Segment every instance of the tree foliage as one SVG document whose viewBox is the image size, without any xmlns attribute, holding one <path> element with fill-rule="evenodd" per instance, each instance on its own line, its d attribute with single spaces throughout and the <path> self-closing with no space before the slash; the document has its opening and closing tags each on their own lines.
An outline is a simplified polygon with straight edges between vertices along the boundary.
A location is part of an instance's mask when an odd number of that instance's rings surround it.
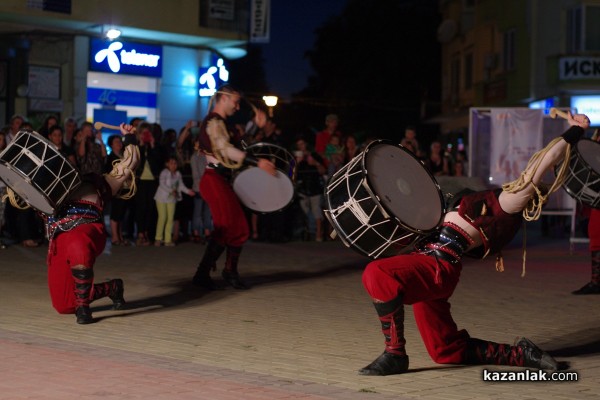
<svg viewBox="0 0 600 400">
<path fill-rule="evenodd" d="M 306 55 L 315 73 L 309 79 L 308 87 L 295 95 L 295 101 L 306 103 L 340 113 L 344 125 L 377 137 L 399 137 L 403 125 L 420 123 L 422 101 L 439 101 L 440 83 L 440 48 L 436 38 L 436 30 L 440 21 L 436 0 L 349 0 L 341 16 L 334 17 L 316 31 L 317 38 L 313 47 Z"/>
</svg>

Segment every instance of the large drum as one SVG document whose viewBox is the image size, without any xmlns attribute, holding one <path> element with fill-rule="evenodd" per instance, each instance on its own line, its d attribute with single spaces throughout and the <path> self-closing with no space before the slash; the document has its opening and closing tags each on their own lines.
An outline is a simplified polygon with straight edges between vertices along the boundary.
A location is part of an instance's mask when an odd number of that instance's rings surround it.
<svg viewBox="0 0 600 400">
<path fill-rule="evenodd" d="M 414 155 L 402 146 L 381 140 L 370 143 L 365 150 L 332 176 L 325 189 L 326 205 L 325 214 L 345 245 L 373 259 L 395 255 L 409 249 L 416 241 L 439 226 L 445 213 L 445 204 L 441 190 L 434 178 Z"/>
<path fill-rule="evenodd" d="M 0 155 L 0 177 L 18 196 L 32 207 L 46 214 L 54 214 L 62 202 L 69 194 L 73 190 L 81 184 L 81 179 L 77 171 L 67 159 L 61 155 L 56 147 L 38 133 L 33 131 L 20 131 L 15 138 Z"/>
<path fill-rule="evenodd" d="M 596 208 L 600 208 L 600 143 L 585 138 L 578 141 L 576 145 L 572 147 L 568 161 L 568 174 L 563 187 L 569 195 L 583 204 Z"/>
<path fill-rule="evenodd" d="M 273 144 L 260 142 L 249 146 L 244 150 L 249 154 L 257 158 L 263 158 L 271 160 L 276 166 L 276 175 L 272 176 L 254 165 L 241 168 L 235 175 L 233 179 L 233 188 L 242 203 L 250 210 L 261 213 L 268 213 L 281 210 L 290 204 L 294 196 L 294 187 L 293 183 L 296 163 L 291 154 L 286 149 Z"/>
</svg>

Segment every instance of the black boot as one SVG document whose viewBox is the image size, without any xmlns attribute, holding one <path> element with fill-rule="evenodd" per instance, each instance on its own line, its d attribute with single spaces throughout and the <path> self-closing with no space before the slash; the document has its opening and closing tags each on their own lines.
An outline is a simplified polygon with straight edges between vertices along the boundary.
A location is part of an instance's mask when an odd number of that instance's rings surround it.
<svg viewBox="0 0 600 400">
<path fill-rule="evenodd" d="M 225 248 L 212 240 L 208 242 L 202 261 L 201 261 L 193 278 L 193 284 L 209 290 L 217 290 L 222 288 L 217 286 L 210 276 L 210 271 L 216 269 L 216 262 L 223 252 Z"/>
<path fill-rule="evenodd" d="M 572 292 L 572 294 L 577 295 L 585 295 L 596 294 L 600 294 L 600 285 L 596 284 L 592 282 L 588 282 L 588 283 L 579 289 Z"/>
<path fill-rule="evenodd" d="M 76 312 L 75 312 L 78 324 L 88 324 L 94 322 L 91 311 L 88 304 L 91 302 L 91 290 L 93 283 L 93 269 L 79 265 L 71 268 L 72 275 L 75 283 L 75 290 Z"/>
<path fill-rule="evenodd" d="M 518 338 L 513 346 L 472 338 L 467 341 L 464 363 L 471 365 L 502 365 L 524 367 L 551 370 L 558 370 L 558 363 L 548 354 L 540 349 L 528 339 L 524 338 Z"/>
<path fill-rule="evenodd" d="M 406 354 L 405 350 L 404 327 L 404 310 L 401 296 L 387 303 L 374 303 L 374 305 L 382 325 L 382 329 L 385 339 L 385 350 L 380 356 L 367 366 L 359 370 L 359 375 L 376 375 L 381 376 L 405 373 L 408 369 L 409 363 L 409 358 Z"/>
<path fill-rule="evenodd" d="M 113 309 L 118 310 L 122 309 L 126 303 L 124 297 L 124 284 L 122 279 L 114 279 L 109 282 L 110 286 L 110 290 L 108 296 L 113 303 Z"/>
<path fill-rule="evenodd" d="M 241 253 L 242 247 L 227 246 L 226 259 L 226 264 L 224 269 L 222 272 L 222 276 L 225 281 L 234 288 L 240 290 L 245 290 L 249 288 L 240 278 L 238 271 L 238 261 Z"/>
<path fill-rule="evenodd" d="M 579 295 L 600 294 L 600 251 L 591 251 L 591 281 L 581 288 L 572 292 L 573 295 Z"/>
<path fill-rule="evenodd" d="M 125 305 L 124 294 L 124 285 L 122 279 L 113 279 L 106 282 L 94 284 L 94 292 L 93 301 L 101 298 L 108 297 L 112 300 L 113 304 L 113 309 L 116 310 L 122 309 Z"/>
<path fill-rule="evenodd" d="M 78 306 L 75 313 L 76 315 L 76 322 L 79 324 L 89 324 L 94 322 L 91 311 L 89 306 Z"/>
<path fill-rule="evenodd" d="M 551 356 L 547 352 L 543 351 L 527 338 L 522 337 L 517 339 L 515 342 L 515 346 L 520 349 L 523 355 L 523 366 L 526 367 L 558 371 L 558 362 Z"/>
</svg>

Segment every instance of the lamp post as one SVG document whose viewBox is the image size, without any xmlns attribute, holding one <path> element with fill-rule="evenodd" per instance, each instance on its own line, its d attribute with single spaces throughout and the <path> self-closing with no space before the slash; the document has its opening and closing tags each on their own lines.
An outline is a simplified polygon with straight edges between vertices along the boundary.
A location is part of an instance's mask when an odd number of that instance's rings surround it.
<svg viewBox="0 0 600 400">
<path fill-rule="evenodd" d="M 278 98 L 277 96 L 269 95 L 265 95 L 267 96 L 263 96 L 263 100 L 268 107 L 269 111 L 269 117 L 272 118 L 273 116 L 273 107 L 277 106 Z"/>
</svg>

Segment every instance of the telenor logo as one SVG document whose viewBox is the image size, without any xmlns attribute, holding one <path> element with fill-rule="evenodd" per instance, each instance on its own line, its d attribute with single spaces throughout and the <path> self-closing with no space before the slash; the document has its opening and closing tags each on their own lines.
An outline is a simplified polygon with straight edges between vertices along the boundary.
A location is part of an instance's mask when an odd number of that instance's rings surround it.
<svg viewBox="0 0 600 400">
<path fill-rule="evenodd" d="M 119 59 L 115 53 L 117 51 L 123 48 L 123 44 L 119 42 L 112 42 L 107 49 L 101 50 L 96 54 L 94 59 L 98 63 L 100 63 L 107 59 L 110 69 L 115 73 L 119 72 L 121 67 Z"/>
<path fill-rule="evenodd" d="M 124 65 L 138 67 L 157 68 L 162 55 L 139 53 L 133 48 L 131 51 L 123 50 L 124 45 L 120 42 L 112 42 L 107 48 L 99 50 L 94 56 L 95 62 L 99 64 L 104 62 L 106 60 L 111 71 L 117 73 L 121 70 L 121 66 Z"/>
</svg>

